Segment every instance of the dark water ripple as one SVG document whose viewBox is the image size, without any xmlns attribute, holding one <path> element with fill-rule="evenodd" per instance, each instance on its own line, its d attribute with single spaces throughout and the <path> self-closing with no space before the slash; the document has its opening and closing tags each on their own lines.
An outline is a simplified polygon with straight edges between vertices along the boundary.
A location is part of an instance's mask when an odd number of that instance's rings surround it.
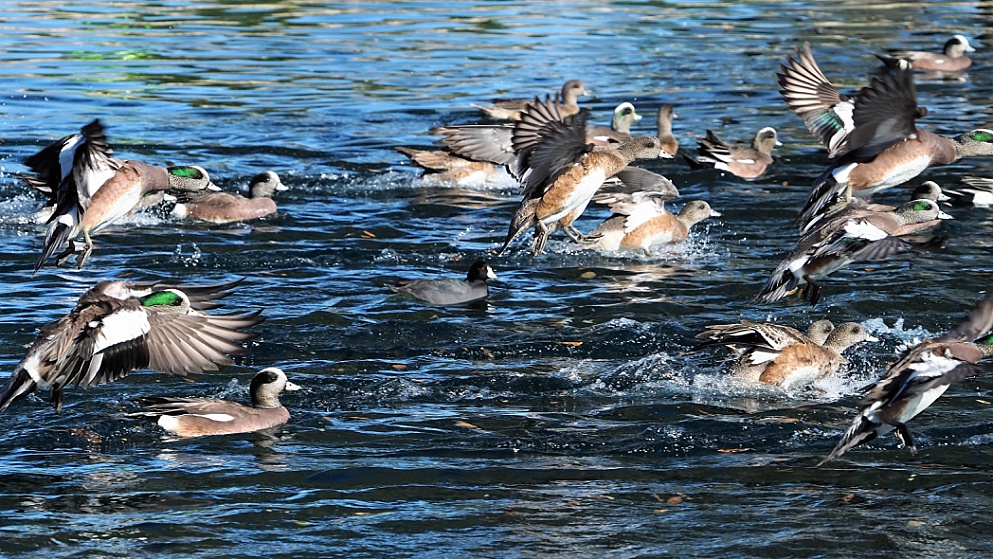
<svg viewBox="0 0 993 559">
<path fill-rule="evenodd" d="M 33 398 L 0 415 L 0 555 L 15 557 L 604 557 L 730 556 L 741 557 L 985 557 L 989 547 L 991 382 L 985 378 L 955 387 L 913 425 L 920 451 L 913 457 L 886 438 L 824 468 L 810 467 L 833 446 L 858 402 L 857 390 L 877 377 L 899 344 L 945 330 L 991 285 L 993 212 L 955 207 L 946 242 L 914 257 L 840 272 L 825 282 L 825 302 L 813 310 L 795 303 L 755 306 L 749 300 L 795 239 L 790 222 L 825 160 L 815 141 L 774 92 L 777 65 L 799 40 L 810 40 L 824 71 L 844 88 L 859 88 L 877 65 L 871 51 L 939 45 L 949 35 L 988 36 L 991 11 L 986 2 L 461 2 L 291 2 L 11 3 L 0 17 L 0 57 L 9 86 L 0 101 L 0 235 L 6 248 L 0 275 L 0 367 L 11 371 L 40 326 L 63 315 L 82 291 L 103 277 L 164 278 L 203 283 L 249 278 L 225 303 L 230 311 L 263 307 L 269 317 L 249 355 L 221 371 L 184 379 L 140 371 L 115 385 L 68 393 L 61 416 Z M 784 142 L 771 176 L 750 184 L 669 161 L 646 165 L 672 178 L 686 200 L 704 198 L 724 216 L 702 223 L 685 244 L 648 256 L 595 255 L 554 236 L 538 260 L 519 249 L 493 258 L 518 198 L 510 179 L 476 190 L 422 183 L 395 146 L 432 146 L 429 127 L 478 119 L 470 104 L 555 90 L 572 77 L 581 77 L 597 96 L 585 103 L 600 123 L 620 101 L 632 100 L 646 117 L 638 130 L 649 133 L 659 103 L 676 106 L 675 130 L 686 150 L 708 127 L 727 140 L 746 141 L 762 126 L 775 126 Z M 292 189 L 279 198 L 281 215 L 261 222 L 214 228 L 143 215 L 101 235 L 87 269 L 46 269 L 31 277 L 41 230 L 30 218 L 39 201 L 16 180 L 23 158 L 94 117 L 104 119 L 117 154 L 165 164 L 198 162 L 225 188 L 242 188 L 256 171 L 272 167 Z M 804 325 L 820 317 L 864 322 L 883 342 L 852 349 L 848 374 L 797 393 L 738 385 L 724 377 L 724 356 L 716 351 L 691 352 L 702 325 L 750 318 Z M 252 371 L 275 363 L 307 390 L 286 396 L 294 420 L 275 434 L 183 440 L 165 438 L 157 427 L 123 418 L 140 395 L 177 394 L 245 399 Z M 959 81 L 922 76 L 917 85 L 928 128 L 947 135 L 990 124 L 988 47 L 982 44 L 973 69 Z M 486 305 L 447 309 L 417 306 L 383 287 L 399 279 L 463 273 L 469 261 L 488 253 L 500 276 Z M 992 175 L 993 160 L 976 159 L 929 171 L 926 178 L 953 186 L 963 174 Z M 591 207 L 580 228 L 591 229 L 607 212 Z M 896 188 L 881 198 L 900 202 L 907 194 Z"/>
</svg>

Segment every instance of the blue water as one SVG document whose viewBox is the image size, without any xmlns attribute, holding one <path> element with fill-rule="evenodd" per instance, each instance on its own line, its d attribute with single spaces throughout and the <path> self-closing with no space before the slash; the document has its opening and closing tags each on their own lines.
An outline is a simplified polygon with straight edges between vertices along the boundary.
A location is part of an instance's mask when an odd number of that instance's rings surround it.
<svg viewBox="0 0 993 559">
<path fill-rule="evenodd" d="M 942 246 L 894 261 L 850 268 L 825 281 L 824 302 L 814 309 L 793 300 L 755 307 L 750 298 L 796 240 L 790 222 L 826 161 L 821 148 L 775 92 L 777 66 L 799 41 L 810 40 L 823 70 L 844 89 L 864 86 L 882 48 L 937 48 L 954 32 L 977 38 L 988 32 L 992 13 L 985 4 L 837 2 L 254 2 L 30 3 L 14 0 L 0 13 L 0 58 L 6 85 L 0 106 L 0 368 L 10 372 L 41 326 L 67 313 L 81 293 L 101 278 L 170 279 L 191 284 L 248 278 L 226 302 L 228 310 L 267 309 L 251 354 L 220 371 L 181 378 L 145 371 L 106 386 L 68 392 L 59 416 L 39 397 L 17 403 L 0 417 L 0 554 L 11 557 L 852 557 L 986 557 L 990 548 L 992 384 L 987 378 L 957 386 L 911 424 L 920 450 L 914 457 L 888 438 L 853 451 L 827 468 L 812 468 L 833 446 L 858 406 L 858 389 L 878 377 L 899 344 L 947 330 L 990 285 L 993 212 L 955 207 Z M 686 243 L 645 255 L 603 255 L 574 248 L 558 233 L 538 259 L 522 243 L 496 258 L 519 193 L 507 177 L 477 189 L 431 185 L 394 147 L 432 147 L 431 126 L 477 122 L 471 103 L 554 92 L 569 78 L 581 78 L 596 96 L 582 101 L 595 123 L 606 124 L 615 105 L 630 100 L 645 117 L 635 131 L 652 134 L 657 105 L 671 102 L 678 116 L 673 126 L 685 152 L 707 128 L 730 141 L 747 142 L 762 126 L 775 126 L 783 142 L 770 175 L 753 182 L 689 168 L 680 160 L 647 164 L 676 182 L 684 200 L 705 199 L 724 216 L 699 224 Z M 86 268 L 46 268 L 32 276 L 43 229 L 31 221 L 41 199 L 18 181 L 24 158 L 95 118 L 103 120 L 116 155 L 161 164 L 199 163 L 226 189 L 243 188 L 258 170 L 274 169 L 291 189 L 278 195 L 279 216 L 251 223 L 214 227 L 143 214 L 102 233 Z M 850 349 L 848 372 L 795 394 L 729 382 L 720 351 L 689 352 L 706 324 L 770 319 L 802 327 L 821 317 L 862 322 L 883 341 Z M 253 372 L 276 364 L 306 391 L 283 395 L 294 419 L 275 433 L 175 441 L 153 425 L 123 418 L 140 396 L 181 395 L 245 399 Z M 916 87 L 929 113 L 919 125 L 950 135 L 990 124 L 989 48 L 980 42 L 973 69 L 955 81 L 922 76 Z M 485 307 L 432 309 L 393 294 L 384 285 L 405 278 L 460 275 L 479 256 L 488 257 L 500 276 Z M 928 171 L 925 178 L 953 186 L 964 173 L 993 177 L 993 159 L 975 159 Z M 576 225 L 588 232 L 609 212 L 593 206 Z M 880 198 L 901 202 L 907 190 L 897 188 Z"/>
</svg>

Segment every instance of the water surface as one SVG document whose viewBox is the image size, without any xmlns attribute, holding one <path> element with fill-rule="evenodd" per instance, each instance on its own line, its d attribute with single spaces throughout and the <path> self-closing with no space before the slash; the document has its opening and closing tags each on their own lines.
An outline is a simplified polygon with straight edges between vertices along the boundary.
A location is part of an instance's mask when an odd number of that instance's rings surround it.
<svg viewBox="0 0 993 559">
<path fill-rule="evenodd" d="M 0 276 L 0 369 L 11 371 L 40 326 L 65 314 L 82 291 L 107 277 L 210 283 L 249 278 L 226 302 L 230 311 L 264 307 L 269 317 L 249 355 L 225 370 L 184 379 L 145 371 L 87 392 L 69 390 L 61 416 L 33 397 L 0 414 L 0 553 L 12 557 L 646 557 L 673 556 L 808 557 L 984 557 L 989 547 L 992 384 L 986 378 L 956 387 L 911 425 L 921 451 L 913 457 L 889 438 L 851 452 L 827 468 L 811 467 L 832 448 L 858 405 L 858 389 L 879 376 L 898 345 L 951 327 L 990 284 L 993 212 L 955 207 L 946 243 L 919 255 L 844 271 L 825 282 L 825 301 L 814 310 L 794 300 L 758 307 L 749 301 L 795 239 L 790 222 L 826 159 L 816 142 L 776 94 L 776 67 L 799 41 L 809 40 L 824 71 L 842 88 L 858 88 L 878 66 L 871 54 L 888 47 L 937 49 L 953 32 L 980 38 L 991 24 L 989 3 L 765 2 L 227 2 L 186 1 L 142 3 L 8 3 L 0 20 L 0 59 L 8 88 L 0 101 L 0 237 L 6 249 Z M 683 150 L 708 128 L 727 140 L 746 142 L 763 126 L 775 126 L 784 142 L 771 175 L 754 182 L 688 169 L 682 161 L 648 163 L 677 183 L 684 200 L 705 199 L 724 216 L 701 224 L 686 243 L 646 255 L 603 255 L 575 248 L 556 235 L 544 255 L 533 259 L 522 244 L 495 258 L 519 194 L 509 178 L 472 189 L 426 184 L 395 146 L 431 147 L 430 127 L 479 120 L 470 103 L 553 92 L 568 78 L 581 78 L 596 95 L 583 101 L 594 122 L 607 124 L 613 106 L 631 100 L 645 117 L 637 131 L 651 133 L 658 104 L 673 103 Z M 46 268 L 32 276 L 42 229 L 30 220 L 41 201 L 17 180 L 25 157 L 94 118 L 103 119 L 117 155 L 160 164 L 202 164 L 223 187 L 242 188 L 259 169 L 276 169 L 288 186 L 276 218 L 219 228 L 143 215 L 100 235 L 86 269 Z M 883 341 L 853 348 L 847 374 L 793 394 L 729 382 L 720 351 L 689 353 L 702 326 L 748 318 L 804 326 L 821 317 L 862 322 Z M 245 399 L 253 371 L 276 364 L 308 390 L 283 397 L 294 419 L 274 434 L 173 440 L 153 426 L 123 418 L 136 397 L 167 394 Z M 989 125 L 989 50 L 980 45 L 973 70 L 956 80 L 922 76 L 917 85 L 927 128 L 947 135 Z M 443 308 L 418 306 L 383 287 L 402 278 L 460 275 L 478 256 L 488 257 L 500 276 L 485 307 Z M 976 159 L 929 171 L 925 177 L 952 186 L 962 174 L 993 175 L 993 161 Z M 590 231 L 608 211 L 593 206 L 577 225 Z M 881 198 L 901 202 L 910 189 L 895 189 Z"/>
</svg>

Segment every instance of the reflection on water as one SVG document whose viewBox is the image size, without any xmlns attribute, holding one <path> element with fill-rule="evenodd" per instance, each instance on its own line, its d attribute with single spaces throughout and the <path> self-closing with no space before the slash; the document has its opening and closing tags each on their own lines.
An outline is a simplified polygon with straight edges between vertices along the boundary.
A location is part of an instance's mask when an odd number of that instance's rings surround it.
<svg viewBox="0 0 993 559">
<path fill-rule="evenodd" d="M 988 380 L 956 386 L 914 423 L 920 453 L 913 457 L 888 439 L 854 451 L 827 469 L 810 467 L 833 446 L 858 402 L 860 388 L 877 377 L 899 344 L 947 330 L 989 285 L 993 212 L 955 207 L 942 246 L 890 262 L 840 272 L 824 282 L 825 302 L 814 309 L 790 302 L 756 307 L 750 299 L 796 238 L 790 222 L 826 161 L 816 141 L 778 97 L 774 72 L 796 43 L 809 40 L 824 71 L 845 90 L 863 84 L 879 63 L 871 54 L 888 47 L 936 50 L 953 32 L 975 37 L 989 33 L 989 3 L 557 2 L 186 2 L 7 4 L 0 22 L 0 57 L 10 86 L 0 102 L 0 228 L 7 264 L 0 272 L 0 368 L 11 371 L 39 326 L 66 313 L 81 292 L 102 277 L 173 278 L 193 284 L 248 279 L 225 303 L 230 310 L 263 306 L 269 317 L 250 353 L 233 367 L 184 379 L 143 371 L 111 385 L 67 392 L 61 416 L 33 398 L 1 414 L 0 554 L 12 556 L 423 556 L 434 553 L 460 556 L 664 556 L 851 557 L 853 524 L 859 527 L 860 555 L 984 556 L 989 490 Z M 432 126 L 479 122 L 473 103 L 551 93 L 570 78 L 581 78 L 597 97 L 585 101 L 592 122 L 607 123 L 616 104 L 630 100 L 646 117 L 634 132 L 654 133 L 653 111 L 664 102 L 676 107 L 674 131 L 687 151 L 708 128 L 720 137 L 741 138 L 773 125 L 784 143 L 769 177 L 747 183 L 714 171 L 691 171 L 679 160 L 647 164 L 675 182 L 684 200 L 704 199 L 724 215 L 695 227 L 686 243 L 643 254 L 597 254 L 554 235 L 539 259 L 522 247 L 496 257 L 520 190 L 506 175 L 475 189 L 431 183 L 395 147 L 435 148 Z M 32 221 L 40 200 L 17 180 L 24 157 L 96 117 L 105 122 L 116 155 L 161 164 L 196 162 L 225 188 L 241 188 L 259 169 L 275 169 L 292 189 L 278 197 L 278 217 L 217 228 L 141 214 L 99 236 L 99 249 L 85 269 L 45 269 L 31 277 L 43 229 Z M 718 351 L 694 351 L 702 326 L 744 319 L 806 324 L 820 318 L 860 321 L 883 342 L 853 348 L 847 371 L 797 392 L 735 384 L 724 375 L 726 357 Z M 176 394 L 245 400 L 245 378 L 274 363 L 309 390 L 285 396 L 294 419 L 276 433 L 186 440 L 167 437 L 154 425 L 123 418 L 138 396 Z M 990 85 L 983 45 L 970 72 L 955 79 L 918 75 L 919 101 L 930 109 L 920 126 L 948 135 L 988 124 Z M 461 308 L 424 307 L 392 293 L 385 285 L 407 277 L 458 276 L 479 256 L 489 259 L 500 276 L 486 305 Z M 929 171 L 926 178 L 954 186 L 964 173 L 993 177 L 993 161 L 978 159 Z M 590 231 L 609 211 L 593 206 L 576 225 Z M 899 187 L 883 201 L 906 198 Z"/>
</svg>

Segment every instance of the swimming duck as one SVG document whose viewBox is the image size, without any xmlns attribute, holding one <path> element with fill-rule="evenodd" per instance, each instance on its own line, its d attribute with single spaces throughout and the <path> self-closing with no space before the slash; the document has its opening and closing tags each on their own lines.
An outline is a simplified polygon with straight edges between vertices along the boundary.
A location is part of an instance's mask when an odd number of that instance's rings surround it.
<svg viewBox="0 0 993 559">
<path fill-rule="evenodd" d="M 902 445 L 915 452 L 913 438 L 906 424 L 933 403 L 953 384 L 979 374 L 982 370 L 977 364 L 981 359 L 993 357 L 993 335 L 982 338 L 993 326 L 993 291 L 989 291 L 962 322 L 947 333 L 934 339 L 927 339 L 903 351 L 896 362 L 890 365 L 883 377 L 870 388 L 861 409 L 839 442 L 827 457 L 819 462 L 819 466 L 842 455 L 850 449 L 894 430 Z"/>
<path fill-rule="evenodd" d="M 171 212 L 173 216 L 220 224 L 257 219 L 277 213 L 277 205 L 271 198 L 276 192 L 289 190 L 274 171 L 265 171 L 254 176 L 250 181 L 248 198 L 236 193 L 216 192 L 200 194 L 188 201 L 177 203 Z"/>
<path fill-rule="evenodd" d="M 678 141 L 672 132 L 672 120 L 677 117 L 671 104 L 661 104 L 657 116 L 657 123 L 658 137 L 662 145 L 662 150 L 674 157 L 677 154 L 679 145 Z"/>
<path fill-rule="evenodd" d="M 944 214 L 932 200 L 917 200 L 903 205 L 891 212 L 857 212 L 826 221 L 803 236 L 796 247 L 776 269 L 761 289 L 755 300 L 763 302 L 773 302 L 785 297 L 795 289 L 802 287 L 802 298 L 814 306 L 820 299 L 820 286 L 815 280 L 826 276 L 854 261 L 880 260 L 912 249 L 913 245 L 899 237 L 935 226 L 942 219 L 951 219 L 950 215 Z"/>
<path fill-rule="evenodd" d="M 955 35 L 945 42 L 942 53 L 888 49 L 887 54 L 875 54 L 889 68 L 897 68 L 902 60 L 908 62 L 916 69 L 930 71 L 953 72 L 961 72 L 967 70 L 972 65 L 972 60 L 966 56 L 966 52 L 975 52 L 975 48 L 970 45 L 968 39 L 962 35 Z"/>
<path fill-rule="evenodd" d="M 145 397 L 137 401 L 148 410 L 128 414 L 129 417 L 155 419 L 157 424 L 170 433 L 182 437 L 193 437 L 254 432 L 272 428 L 287 423 L 290 418 L 289 411 L 278 401 L 281 392 L 300 390 L 299 386 L 289 381 L 281 368 L 269 367 L 262 370 L 254 376 L 249 389 L 252 405 L 248 406 L 233 401 L 204 398 Z"/>
<path fill-rule="evenodd" d="M 608 205 L 614 215 L 603 222 L 589 234 L 585 244 L 607 251 L 625 250 L 649 252 L 651 247 L 663 244 L 679 243 L 685 241 L 692 226 L 707 218 L 721 216 L 719 212 L 714 211 L 707 202 L 700 200 L 688 201 L 677 215 L 666 210 L 664 206 L 665 201 L 671 199 L 666 195 L 655 192 L 637 192 L 633 194 L 615 193 L 607 192 L 593 196 L 595 202 Z"/>
<path fill-rule="evenodd" d="M 806 43 L 797 52 L 797 59 L 788 56 L 777 75 L 784 100 L 829 150 L 829 157 L 837 159 L 815 181 L 810 195 L 797 221 L 801 228 L 822 213 L 828 213 L 853 196 L 868 197 L 876 192 L 911 180 L 930 166 L 949 164 L 967 156 L 993 155 L 993 130 L 977 129 L 950 139 L 918 128 L 914 122 L 927 112 L 917 104 L 912 72 L 906 69 L 897 69 L 870 80 L 870 85 L 860 90 L 854 98 L 842 94 L 822 73 Z"/>
<path fill-rule="evenodd" d="M 776 130 L 770 127 L 765 127 L 758 131 L 750 147 L 730 144 L 721 140 L 710 130 L 706 130 L 706 137 L 698 139 L 698 157 L 694 159 L 684 155 L 684 157 L 693 169 L 714 168 L 729 172 L 741 178 L 752 179 L 762 176 L 773 161 L 771 154 L 774 148 L 783 145 L 778 140 Z"/>
<path fill-rule="evenodd" d="M 862 325 L 852 322 L 844 323 L 835 327 L 827 319 L 813 323 L 806 334 L 784 325 L 746 321 L 736 324 L 712 325 L 695 337 L 712 340 L 701 346 L 724 345 L 737 357 L 731 373 L 745 382 L 777 385 L 787 390 L 804 386 L 835 373 L 839 365 L 848 362 L 841 354 L 852 345 L 866 341 L 879 341 L 866 331 Z"/>
<path fill-rule="evenodd" d="M 496 174 L 498 166 L 490 162 L 469 159 L 444 150 L 422 150 L 404 147 L 397 147 L 396 150 L 406 156 L 415 164 L 423 168 L 424 172 L 421 178 L 439 183 L 453 182 L 462 185 L 483 185 Z"/>
<path fill-rule="evenodd" d="M 159 283 L 130 283 L 119 281 L 103 280 L 83 294 L 68 315 L 43 327 L 21 361 L 16 366 L 0 396 L 0 412 L 16 401 L 35 391 L 40 386 L 51 390 L 50 401 L 57 412 L 61 410 L 63 391 L 69 385 L 88 387 L 118 380 L 132 371 L 146 368 L 161 372 L 184 375 L 188 373 L 212 370 L 232 362 L 228 355 L 247 353 L 247 349 L 240 344 L 257 336 L 242 330 L 265 321 L 259 310 L 243 314 L 209 315 L 202 311 L 217 306 L 212 301 L 221 297 L 236 283 L 211 286 L 166 286 Z"/>
<path fill-rule="evenodd" d="M 952 190 L 948 189 L 944 191 L 955 203 L 980 207 L 989 207 L 993 206 L 993 179 L 973 176 L 965 176 L 960 180 L 966 187 Z"/>
<path fill-rule="evenodd" d="M 487 279 L 498 280 L 494 271 L 486 261 L 478 260 L 471 265 L 465 280 L 451 279 L 429 279 L 402 281 L 395 285 L 387 286 L 395 292 L 406 294 L 420 301 L 434 305 L 457 305 L 469 303 L 483 299 L 488 296 L 488 290 Z"/>
<path fill-rule="evenodd" d="M 520 120 L 521 113 L 530 101 L 526 100 L 494 100 L 492 106 L 484 106 L 473 104 L 472 106 L 483 112 L 486 117 L 496 120 Z M 562 106 L 561 113 L 565 116 L 571 116 L 579 113 L 578 97 L 591 95 L 582 82 L 574 79 L 566 82 L 562 87 L 560 96 L 557 96 Z"/>
</svg>

